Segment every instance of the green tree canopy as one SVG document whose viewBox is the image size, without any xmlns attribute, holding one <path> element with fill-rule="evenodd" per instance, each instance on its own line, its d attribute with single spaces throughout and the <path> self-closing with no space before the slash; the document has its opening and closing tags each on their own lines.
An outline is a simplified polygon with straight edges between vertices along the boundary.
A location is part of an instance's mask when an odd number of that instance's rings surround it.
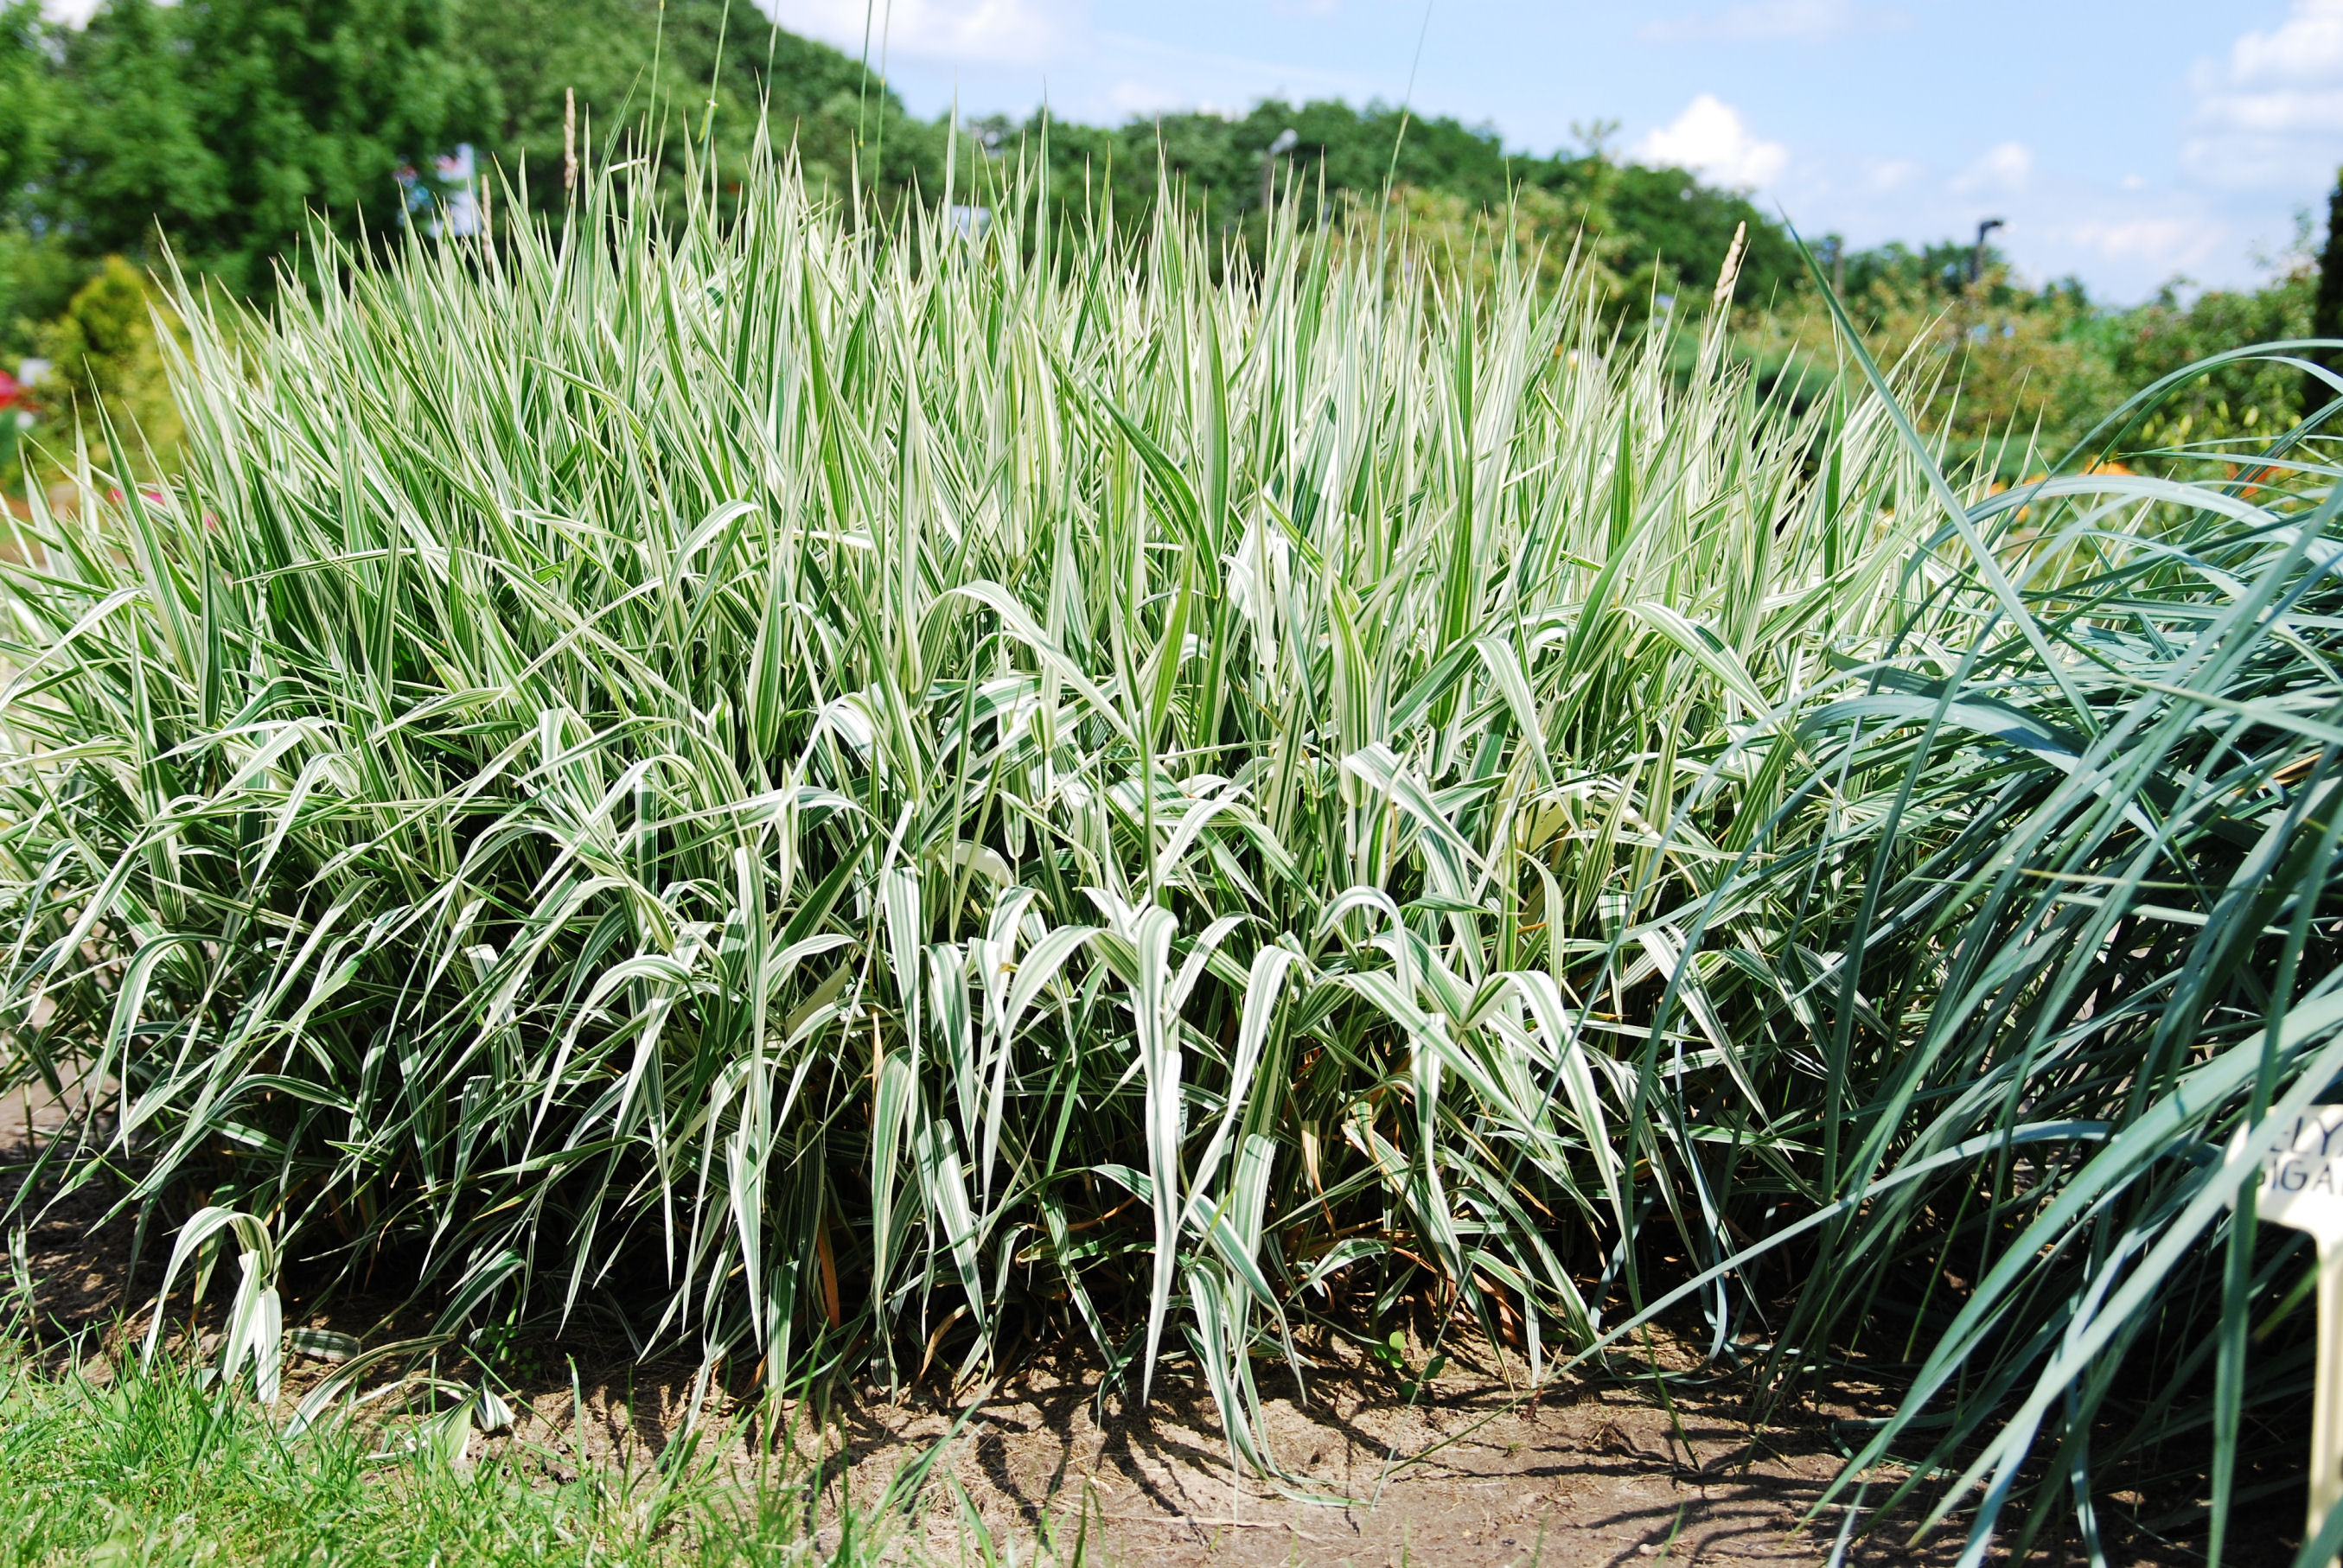
<svg viewBox="0 0 2343 1568">
<path fill-rule="evenodd" d="M 1585 146 L 1538 156 L 1508 151 L 1495 130 L 1373 103 L 1361 108 L 1331 99 L 1295 105 L 1271 98 L 1235 118 L 1197 112 L 1132 120 L 1117 129 L 1053 123 L 1047 127 L 1053 178 L 1069 201 L 1079 205 L 1086 192 L 1109 191 L 1125 213 L 1157 200 L 1166 182 L 1215 216 L 1223 232 L 1239 232 L 1262 205 L 1262 170 L 1306 200 L 1338 207 L 1344 200 L 1378 197 L 1388 186 L 1458 198 L 1473 208 L 1499 210 L 1528 188 L 1555 198 L 1535 209 L 1562 222 L 1545 241 L 1567 248 L 1583 226 L 1626 280 L 1628 295 L 1714 280 L 1739 225 L 1747 225 L 1741 297 L 1760 298 L 1799 286 L 1804 269 L 1786 229 L 1740 194 L 1703 186 L 1690 172 L 1619 165 L 1603 149 L 1601 128 L 1584 134 Z M 999 119 L 980 127 L 998 142 L 1021 132 L 1033 145 L 1043 130 L 1037 116 L 1019 127 Z M 1294 139 L 1282 153 L 1270 154 L 1288 129 Z"/>
<path fill-rule="evenodd" d="M 865 186 L 930 185 L 940 178 L 940 129 L 909 119 L 899 98 L 858 61 L 825 45 L 779 30 L 747 0 L 450 0 L 458 38 L 488 79 L 492 108 L 482 142 L 511 178 L 525 179 L 532 204 L 547 209 L 559 200 L 565 154 L 565 123 L 574 94 L 580 150 L 634 135 L 649 119 L 671 177 L 681 174 L 688 146 L 703 152 L 729 185 L 757 132 L 760 108 L 776 146 L 796 146 L 816 188 L 840 189 L 858 169 Z"/>
<path fill-rule="evenodd" d="M 1736 297 L 1759 306 L 1805 286 L 1805 266 L 1785 226 L 1759 210 L 1744 194 L 1705 186 L 1686 170 L 1627 165 L 1616 167 L 1604 203 L 1630 264 L 1656 261 L 1665 276 L 1683 286 L 1713 285 L 1737 226 L 1747 226 Z"/>
<path fill-rule="evenodd" d="M 50 70 L 45 50 L 46 32 L 42 24 L 37 0 L 0 0 L 0 214 L 16 206 L 26 183 L 46 166 L 53 109 Z"/>
<path fill-rule="evenodd" d="M 945 126 L 916 120 L 862 61 L 775 27 L 749 0 L 110 0 L 84 30 L 45 27 L 34 0 L 0 0 L 0 152 L 10 191 L 38 186 L 40 216 L 82 256 L 147 255 L 158 226 L 186 266 L 246 295 L 267 292 L 271 259 L 287 254 L 314 209 L 346 235 L 391 233 L 401 216 L 397 171 L 468 140 L 540 210 L 558 205 L 573 101 L 579 152 L 603 155 L 646 128 L 675 192 L 692 160 L 726 189 L 759 133 L 796 148 L 815 187 L 842 194 L 852 181 L 886 206 L 914 192 L 935 200 L 944 181 Z M 1736 194 L 1708 189 L 1688 173 L 1617 166 L 1599 145 L 1539 156 L 1509 152 L 1494 130 L 1383 105 L 1267 100 L 1239 117 L 1192 112 L 1102 127 L 1051 123 L 1045 129 L 1054 186 L 1066 206 L 1110 196 L 1127 219 L 1174 188 L 1232 237 L 1259 230 L 1265 175 L 1329 217 L 1392 186 L 1489 212 L 1544 193 L 1501 229 L 1564 249 L 1589 234 L 1634 296 L 1713 278 L 1737 224 L 1749 226 L 1743 297 L 1765 297 L 1795 282 L 1795 256 L 1785 231 Z M 1039 116 L 1021 126 L 1001 118 L 971 127 L 992 148 L 1045 143 Z"/>
<path fill-rule="evenodd" d="M 452 46 L 446 0 L 188 0 L 167 7 L 144 0 L 108 0 L 85 29 L 65 35 L 61 83 L 65 98 L 56 206 L 89 251 L 146 253 L 156 226 L 169 238 L 182 264 L 242 294 L 267 291 L 271 259 L 289 254 L 313 210 L 346 234 L 391 232 L 401 219 L 398 171 L 480 132 L 491 97 L 485 72 Z"/>
</svg>

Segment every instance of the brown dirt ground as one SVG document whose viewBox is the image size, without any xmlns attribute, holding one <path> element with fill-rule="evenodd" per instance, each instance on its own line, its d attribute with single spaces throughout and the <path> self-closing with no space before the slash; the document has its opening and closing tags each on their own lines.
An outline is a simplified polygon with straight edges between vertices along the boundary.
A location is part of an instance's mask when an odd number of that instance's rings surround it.
<svg viewBox="0 0 2343 1568">
<path fill-rule="evenodd" d="M 823 1410 L 788 1408 L 784 1432 L 799 1478 L 815 1465 L 830 1520 L 841 1489 L 866 1511 L 897 1474 L 949 1432 L 964 1401 L 981 1398 L 932 1471 L 889 1555 L 933 1562 L 971 1562 L 970 1514 L 1020 1563 L 1040 1560 L 1094 1563 L 1347 1564 L 1351 1568 L 1452 1564 L 1616 1568 L 1658 1562 L 1824 1563 L 1832 1556 L 1845 1509 L 1807 1514 L 1840 1463 L 1844 1419 L 1885 1413 L 1890 1400 L 1837 1390 L 1830 1406 L 1753 1430 L 1728 1385 L 1674 1393 L 1672 1415 L 1644 1382 L 1580 1379 L 1552 1384 L 1536 1402 L 1522 1398 L 1522 1369 L 1485 1346 L 1451 1345 L 1452 1364 L 1420 1402 L 1410 1404 L 1393 1377 L 1336 1346 L 1315 1344 L 1306 1403 L 1282 1367 L 1261 1362 L 1269 1451 L 1291 1479 L 1282 1492 L 1234 1468 L 1209 1397 L 1174 1367 L 1144 1420 L 1100 1397 L 1094 1367 L 1033 1358 L 949 1404 L 932 1385 L 897 1401 L 869 1386 Z M 565 1342 L 540 1363 L 575 1359 L 579 1372 L 520 1380 L 513 1432 L 471 1444 L 558 1480 L 586 1465 L 640 1466 L 684 1431 L 694 1390 L 693 1366 L 634 1361 L 587 1341 Z M 30 1271 L 36 1336 L 55 1356 L 75 1346 L 92 1376 L 136 1342 L 167 1243 L 152 1238 L 134 1280 L 126 1269 L 129 1226 L 97 1226 L 102 1201 L 80 1194 L 49 1210 L 16 1259 L 0 1232 L 0 1280 Z M 715 1390 L 703 1410 L 715 1462 L 748 1476 L 759 1408 Z M 1949 1533 L 1906 1552 L 1909 1520 L 1850 1540 L 1846 1563 L 1951 1563 L 1959 1542 Z M 12 1095 L 0 1103 L 0 1170 L 22 1163 L 27 1123 L 38 1138 L 62 1119 L 57 1108 Z M 308 1312 L 288 1301 L 287 1323 L 335 1327 L 371 1342 L 397 1332 L 363 1302 L 343 1302 L 327 1317 Z M 2193 1562 L 2196 1553 L 2136 1536 L 2115 1562 Z M 297 1362 L 287 1372 L 287 1402 L 327 1369 Z M 1687 1351 L 1661 1345 L 1661 1362 L 1690 1367 Z"/>
<path fill-rule="evenodd" d="M 1386 1379 L 1344 1367 L 1317 1380 L 1310 1402 L 1268 1398 L 1269 1448 L 1312 1503 L 1242 1478 L 1229 1462 L 1210 1401 L 1185 1388 L 1160 1391 L 1151 1421 L 1100 1420 L 1091 1382 L 1041 1375 L 1011 1382 L 973 1417 L 947 1456 L 950 1481 L 969 1495 L 994 1536 L 1031 1536 L 1045 1528 L 1061 1543 L 1086 1521 L 1104 1562 L 1289 1563 L 1625 1564 L 1665 1555 L 1676 1561 L 1815 1563 L 1828 1556 L 1833 1528 L 1801 1528 L 1800 1516 L 1836 1466 L 1832 1454 L 1797 1438 L 1753 1441 L 1745 1426 L 1680 1406 L 1682 1441 L 1654 1402 L 1620 1390 L 1574 1386 L 1527 1411 L 1501 1382 L 1468 1372 L 1444 1378 L 1429 1400 L 1411 1409 Z M 945 1427 L 944 1416 L 866 1405 L 840 1425 L 853 1465 L 875 1482 Z M 925 1522 L 931 1547 L 945 1548 L 955 1525 L 949 1495 L 932 1499 Z M 1859 1547 L 1852 1562 L 1893 1560 L 1884 1543 Z"/>
</svg>

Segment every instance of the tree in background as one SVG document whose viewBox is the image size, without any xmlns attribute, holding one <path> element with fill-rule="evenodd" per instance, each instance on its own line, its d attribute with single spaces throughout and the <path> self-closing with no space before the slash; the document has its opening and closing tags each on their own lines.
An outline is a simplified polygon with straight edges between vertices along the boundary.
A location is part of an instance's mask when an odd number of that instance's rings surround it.
<svg viewBox="0 0 2343 1568">
<path fill-rule="evenodd" d="M 35 226 L 38 184 L 53 174 L 59 98 L 51 53 L 55 32 L 42 21 L 36 0 L 0 0 L 0 353 L 20 354 L 29 348 L 34 323 L 58 311 L 86 268 L 57 235 L 44 235 Z"/>
<path fill-rule="evenodd" d="M 1873 356 L 1883 364 L 1905 364 L 1918 377 L 1913 411 L 1922 427 L 1943 437 L 1949 455 L 1979 461 L 2003 479 L 2035 471 L 2061 455 L 2125 390 L 2112 368 L 2101 317 L 2078 282 L 2068 278 L 2033 288 L 2016 281 L 2006 257 L 1988 248 L 1979 277 L 1967 276 L 1973 247 L 1948 240 L 1916 251 L 1898 244 L 1844 255 L 1842 302 Z M 1838 382 L 1843 357 L 1837 329 L 1819 296 L 1809 288 L 1788 290 L 1770 301 L 1745 288 L 1737 322 L 1736 345 L 1759 364 L 1765 380 L 1789 380 L 1807 397 L 1827 395 Z"/>
<path fill-rule="evenodd" d="M 814 188 L 842 196 L 854 177 L 871 192 L 940 186 L 941 132 L 910 117 L 876 74 L 834 48 L 778 29 L 748 0 L 451 0 L 455 35 L 488 82 L 490 112 L 482 145 L 540 211 L 558 209 L 573 101 L 581 151 L 588 137 L 605 149 L 649 124 L 672 186 L 696 152 L 722 188 L 729 186 L 762 122 L 777 146 L 796 146 Z"/>
<path fill-rule="evenodd" d="M 1417 278 L 1426 286 L 1456 279 L 1485 290 L 1507 264 L 1547 287 L 1561 284 L 1574 262 L 1598 298 L 1614 305 L 1628 296 L 1614 263 L 1620 248 L 1604 225 L 1589 221 L 1589 214 L 1535 186 L 1522 186 L 1502 206 L 1480 207 L 1452 193 L 1417 186 L 1396 186 L 1381 197 L 1345 192 L 1337 219 L 1339 246 L 1372 254 L 1380 241 L 1399 236 L 1425 264 Z M 1265 226 L 1249 219 L 1244 226 L 1248 248 L 1256 255 Z"/>
<path fill-rule="evenodd" d="M 1143 212 L 1168 192 L 1210 214 L 1219 231 L 1259 255 L 1263 166 L 1274 189 L 1303 203 L 1310 219 L 1332 223 L 1360 204 L 1394 199 L 1416 231 L 1428 236 L 1452 205 L 1518 233 L 1526 222 L 1544 247 L 1564 256 L 1584 238 L 1614 272 L 1616 304 L 1626 320 L 1639 320 L 1651 296 L 1713 283 L 1738 224 L 1751 236 L 1743 266 L 1744 297 L 1769 297 L 1796 284 L 1798 259 L 1785 231 L 1737 193 L 1711 189 L 1686 172 L 1622 166 L 1607 152 L 1607 126 L 1581 128 L 1581 147 L 1544 156 L 1509 153 L 1495 130 L 1373 102 L 1362 108 L 1329 99 L 1294 105 L 1267 98 L 1239 117 L 1196 112 L 1135 119 L 1118 128 L 993 118 L 977 126 L 996 147 L 1048 146 L 1051 179 L 1062 205 L 1076 209 L 1091 197 L 1111 196 L 1119 214 Z"/>
<path fill-rule="evenodd" d="M 2268 285 L 2254 290 L 2207 290 L 2185 305 L 2172 285 L 2139 308 L 2102 318 L 2096 327 L 2117 386 L 2135 390 L 2209 356 L 2251 344 L 2338 334 L 2332 327 L 2313 328 L 2325 280 L 2306 256 L 2297 256 Z M 2323 406 L 2334 394 L 2322 383 L 2306 387 L 2305 378 L 2288 367 L 2255 360 L 2230 363 L 2195 379 L 2159 407 L 2140 431 L 2141 439 L 2171 443 L 2222 441 L 2258 444 L 2287 429 L 2307 411 Z"/>
<path fill-rule="evenodd" d="M 1631 164 L 1612 166 L 1604 204 L 1624 243 L 1638 247 L 1634 259 L 1654 286 L 1666 291 L 1713 285 L 1736 228 L 1745 225 L 1746 236 L 1735 297 L 1761 307 L 1801 293 L 1805 285 L 1804 264 L 1789 234 L 1778 221 L 1762 213 L 1744 194 L 1704 186 L 1690 172 L 1676 168 L 1652 168 Z"/>
<path fill-rule="evenodd" d="M 1061 199 L 1079 208 L 1088 192 L 1112 199 L 1124 216 L 1145 210 L 1167 192 L 1203 211 L 1222 234 L 1235 234 L 1247 215 L 1261 211 L 1265 162 L 1273 186 L 1314 205 L 1322 192 L 1332 210 L 1344 193 L 1379 197 L 1386 187 L 1419 188 L 1457 196 L 1473 207 L 1501 206 L 1520 180 L 1508 177 L 1505 155 L 1493 131 L 1471 129 L 1452 119 L 1417 117 L 1377 102 L 1360 109 L 1331 99 L 1296 105 L 1267 98 L 1239 117 L 1193 111 L 1131 120 L 1121 127 L 1093 127 L 1052 121 L 1046 127 L 1051 176 Z M 1039 148 L 1045 128 L 1038 114 L 1018 128 L 998 119 L 985 125 L 994 143 L 1005 147 L 1021 128 L 1026 146 Z M 1294 136 L 1273 154 L 1289 129 Z"/>
<path fill-rule="evenodd" d="M 52 130 L 51 77 L 43 46 L 46 35 L 36 0 L 0 0 L 0 209 L 16 206 L 26 184 L 47 166 L 47 150 Z"/>
<path fill-rule="evenodd" d="M 271 262 L 291 255 L 313 211 L 347 237 L 395 232 L 404 211 L 397 172 L 483 131 L 490 95 L 485 73 L 451 45 L 446 0 L 190 0 L 166 6 L 142 0 L 109 0 L 83 29 L 65 35 L 55 213 L 85 251 L 152 256 L 158 228 L 185 268 L 242 296 L 266 295 L 272 286 Z"/>
<path fill-rule="evenodd" d="M 2338 172 L 2338 183 L 2329 199 L 2328 236 L 2319 256 L 2308 324 L 2309 336 L 2328 338 L 2343 337 L 2343 172 Z M 2301 405 L 2306 410 L 2322 407 L 2335 394 L 2318 377 L 2305 377 Z M 2312 356 L 2331 367 L 2336 362 L 2336 356 L 2330 353 Z"/>
<path fill-rule="evenodd" d="M 401 215 L 395 171 L 468 139 L 484 154 L 484 173 L 520 183 L 532 206 L 555 209 L 573 135 L 603 156 L 623 137 L 662 159 L 672 194 L 694 167 L 721 194 L 758 134 L 796 149 L 815 187 L 891 212 L 900 201 L 940 196 L 948 128 L 915 118 L 861 61 L 776 27 L 745 0 L 107 0 L 85 29 L 42 29 L 31 0 L 0 0 L 25 39 L 15 54 L 55 106 L 20 162 L 46 169 L 42 215 L 87 265 L 110 253 L 153 259 L 157 231 L 188 269 L 248 297 L 268 292 L 270 261 L 289 252 L 314 208 L 347 237 L 390 233 Z M 1713 277 L 1736 224 L 1749 226 L 1744 287 L 1770 296 L 1789 274 L 1787 238 L 1740 195 L 1709 190 L 1683 172 L 1623 168 L 1605 153 L 1599 126 L 1582 149 L 1531 157 L 1507 152 L 1494 130 L 1376 105 L 1267 100 L 1240 117 L 1192 112 L 1104 128 L 1026 121 L 1025 147 L 1047 150 L 1061 214 L 1108 198 L 1127 223 L 1169 192 L 1213 214 L 1223 236 L 1258 252 L 1264 189 L 1285 190 L 1324 223 L 1395 191 L 1413 227 L 1437 230 L 1452 206 L 1476 216 L 1456 231 L 1502 228 L 1558 256 L 1590 246 L 1615 269 L 1615 297 L 1631 320 L 1652 297 Z M 960 149 L 971 171 L 988 151 L 1011 152 L 1021 127 L 999 119 L 977 126 Z"/>
</svg>

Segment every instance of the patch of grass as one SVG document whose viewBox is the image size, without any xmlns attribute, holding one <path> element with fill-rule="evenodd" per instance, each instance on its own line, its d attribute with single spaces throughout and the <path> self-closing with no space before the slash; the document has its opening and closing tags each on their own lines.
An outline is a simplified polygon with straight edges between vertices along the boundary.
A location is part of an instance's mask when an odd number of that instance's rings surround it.
<svg viewBox="0 0 2343 1568">
<path fill-rule="evenodd" d="M 0 1562 L 11 1564 L 750 1564 L 846 1561 L 817 1554 L 792 1491 L 741 1491 L 706 1480 L 605 1471 L 556 1484 L 525 1448 L 514 1444 L 468 1469 L 452 1466 L 406 1442 L 414 1423 L 330 1423 L 288 1439 L 246 1400 L 207 1390 L 170 1364 L 118 1381 L 45 1376 L 17 1362 L 0 1372 Z"/>
<path fill-rule="evenodd" d="M 435 1415 L 368 1410 L 355 1421 L 329 1421 L 294 1435 L 242 1393 L 164 1361 L 149 1372 L 45 1372 L 15 1350 L 0 1347 L 0 1563 L 216 1564 L 335 1563 L 351 1568 L 428 1563 L 613 1563 L 620 1568 L 763 1568 L 785 1564 L 845 1568 L 871 1560 L 903 1533 L 900 1517 L 855 1510 L 838 1495 L 824 1495 L 817 1533 L 810 1476 L 781 1460 L 715 1459 L 708 1437 L 680 1439 L 657 1463 L 578 1465 L 578 1455 L 517 1437 L 471 1441 L 471 1460 L 450 1463 L 431 1437 Z"/>
</svg>

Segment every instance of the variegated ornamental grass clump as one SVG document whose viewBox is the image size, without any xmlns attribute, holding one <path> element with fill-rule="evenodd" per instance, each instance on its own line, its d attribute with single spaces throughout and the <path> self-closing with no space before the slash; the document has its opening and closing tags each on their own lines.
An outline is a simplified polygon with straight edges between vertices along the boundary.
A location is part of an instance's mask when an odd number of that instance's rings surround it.
<svg viewBox="0 0 2343 1568">
<path fill-rule="evenodd" d="M 1689 387 L 1605 337 L 1584 291 L 1392 289 L 1399 258 L 1283 231 L 1263 271 L 1221 283 L 1189 231 L 1051 233 L 1003 220 L 974 246 L 920 217 L 897 235 L 853 231 L 768 170 L 729 221 L 655 234 L 619 173 L 564 219 L 354 270 L 266 322 L 190 312 L 185 473 L 159 494 L 87 478 L 82 518 L 40 518 L 11 577 L 8 1021 L 24 1059 L 122 1095 L 75 1153 L 123 1171 L 139 1197 L 196 1189 L 270 1215 L 296 1253 L 567 1312 L 594 1302 L 651 1340 L 768 1351 L 775 1377 L 810 1352 L 980 1362 L 1033 1314 L 1081 1323 L 1143 1387 L 1167 1346 L 1198 1352 L 1233 1417 L 1247 1344 L 1307 1313 L 1437 1284 L 1518 1342 L 1581 1345 L 1596 1314 L 1582 1288 L 1631 1219 L 1619 1124 L 1652 1113 L 1634 1030 L 1577 977 L 1654 904 L 1705 887 L 1785 788 L 1787 750 L 1764 745 L 1714 770 L 1719 749 L 1872 633 L 1894 598 L 1899 464 L 1876 407 L 1790 418 L 1707 352 Z M 1786 1061 L 1730 1062 L 1711 1019 L 1680 1044 L 1684 1075 L 1760 1089 Z M 1675 1169 L 1696 1134 L 1677 1117 L 1642 1158 Z M 1646 930 L 1614 989 L 1675 957 Z"/>
<path fill-rule="evenodd" d="M 1527 261 L 1433 268 L 1364 233 L 1276 232 L 1262 267 L 1219 269 L 1190 229 L 1042 228 L 1047 193 L 999 177 L 981 239 L 918 214 L 891 232 L 858 228 L 767 166 L 735 200 L 662 233 L 618 169 L 553 220 L 354 267 L 264 321 L 186 307 L 184 472 L 149 493 L 100 438 L 75 516 L 36 515 L 6 571 L 5 1032 L 15 1070 L 73 1081 L 98 1111 L 53 1158 L 167 1214 L 205 1202 L 259 1217 L 301 1266 L 414 1282 L 450 1317 L 592 1312 L 652 1344 L 762 1362 L 766 1373 L 976 1372 L 1034 1336 L 1084 1335 L 1134 1396 L 1175 1356 L 1204 1375 L 1240 1453 L 1265 1471 L 1252 1366 L 1312 1326 L 1381 1338 L 1401 1301 L 1463 1313 L 1546 1370 L 1691 1274 L 1717 1353 L 1753 1329 L 1783 1386 L 1901 1312 L 1917 1358 L 1961 1310 L 1908 1414 L 1954 1388 L 1949 1459 L 2019 1412 L 1988 1462 L 2032 1452 L 2047 1410 L 2188 1300 L 2231 1323 L 2258 1286 L 2249 1236 L 2229 1307 L 2187 1295 L 2213 1231 L 2172 1230 L 2222 1168 L 2192 1154 L 2308 1082 L 2327 1026 L 2308 1016 L 2263 1070 L 2181 1081 L 2245 1037 L 2238 999 L 2317 990 L 2328 827 L 2299 790 L 2327 775 L 2326 470 L 2286 457 L 2247 485 L 2097 474 L 1985 501 L 1946 486 L 1876 381 L 1791 409 L 1726 361 L 1720 300 L 1686 377 L 1662 343 L 1614 340 L 1576 272 L 1551 289 Z M 1802 1221 L 1780 1258 L 1821 1282 L 1774 1338 L 1731 1257 Z M 2240 866 L 2287 867 L 2310 894 L 2241 924 L 2207 914 Z M 2133 988 L 2193 1020 L 2153 1033 Z M 2295 848 L 2223 860 L 2259 832 Z"/>
</svg>

